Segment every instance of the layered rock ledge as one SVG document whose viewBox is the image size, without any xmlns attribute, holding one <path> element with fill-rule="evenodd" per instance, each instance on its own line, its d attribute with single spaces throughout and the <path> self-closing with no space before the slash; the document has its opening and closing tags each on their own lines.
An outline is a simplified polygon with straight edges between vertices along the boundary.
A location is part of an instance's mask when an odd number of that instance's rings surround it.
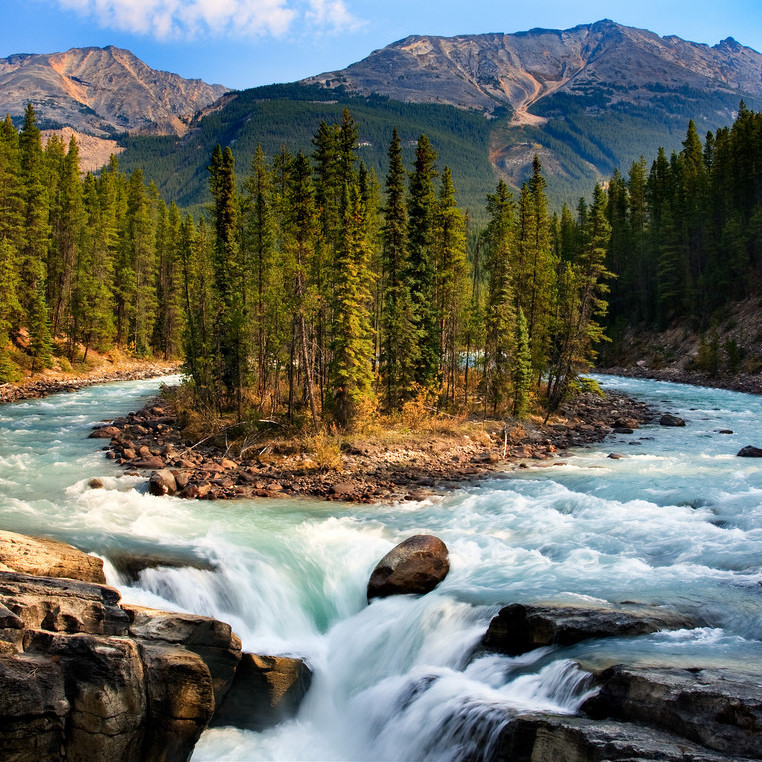
<svg viewBox="0 0 762 762">
<path fill-rule="evenodd" d="M 613 606 L 566 605 L 549 603 L 545 604 L 512 604 L 503 608 L 492 620 L 482 642 L 485 649 L 515 656 L 543 646 L 569 646 L 591 638 L 634 636 L 650 634 L 662 630 L 671 630 L 697 627 L 696 623 L 687 617 L 665 608 L 633 604 L 621 604 Z"/>
<path fill-rule="evenodd" d="M 309 686 L 311 671 L 301 660 L 241 653 L 241 643 L 228 624 L 209 617 L 172 613 L 121 604 L 119 591 L 93 580 L 103 576 L 102 562 L 65 544 L 3 532 L 0 543 L 0 759 L 16 762 L 43 762 L 102 759 L 129 762 L 181 762 L 188 760 L 201 733 L 210 724 L 247 726 L 244 713 L 235 711 L 243 694 L 248 709 L 257 713 L 260 729 L 293 715 Z M 271 679 L 278 670 L 284 675 L 298 673 L 300 679 Z M 48 572 L 48 577 L 25 573 L 30 570 Z"/>
</svg>

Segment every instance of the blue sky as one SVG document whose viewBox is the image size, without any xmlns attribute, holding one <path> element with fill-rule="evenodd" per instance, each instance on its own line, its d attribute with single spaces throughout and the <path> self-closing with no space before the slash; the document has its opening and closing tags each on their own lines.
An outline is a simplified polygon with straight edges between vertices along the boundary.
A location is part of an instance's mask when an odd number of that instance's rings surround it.
<svg viewBox="0 0 762 762">
<path fill-rule="evenodd" d="M 130 49 L 152 67 L 237 88 L 289 81 L 345 66 L 366 56 L 369 52 L 411 34 L 453 35 L 470 33 L 523 31 L 534 27 L 565 28 L 603 18 L 712 45 L 729 36 L 762 52 L 762 0 L 626 0 L 437 0 L 182 0 L 0 0 L 0 58 L 15 53 L 59 52 L 74 47 L 114 45 Z"/>
</svg>

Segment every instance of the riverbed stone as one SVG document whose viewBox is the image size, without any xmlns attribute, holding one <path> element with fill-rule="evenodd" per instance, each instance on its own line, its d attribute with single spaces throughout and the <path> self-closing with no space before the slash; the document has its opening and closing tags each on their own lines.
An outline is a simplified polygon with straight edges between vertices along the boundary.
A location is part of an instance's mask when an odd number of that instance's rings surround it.
<svg viewBox="0 0 762 762">
<path fill-rule="evenodd" d="M 70 706 L 65 694 L 63 670 L 60 665 L 43 656 L 34 654 L 0 655 L 0 759 L 18 762 L 53 762 L 61 759 L 61 749 L 65 740 L 65 722 Z"/>
<path fill-rule="evenodd" d="M 28 536 L 0 530 L 0 571 L 14 571 L 26 574 L 50 577 L 67 578 L 102 584 L 106 583 L 102 560 L 87 554 L 67 544 L 54 540 Z"/>
<path fill-rule="evenodd" d="M 492 620 L 482 642 L 485 649 L 511 655 L 518 655 L 540 647 L 555 645 L 567 646 L 592 638 L 643 635 L 666 629 L 678 629 L 694 627 L 695 623 L 683 615 L 662 608 L 633 604 L 604 607 L 547 603 L 549 604 L 514 604 L 504 607 Z"/>
<path fill-rule="evenodd" d="M 368 584 L 367 595 L 369 601 L 375 598 L 398 594 L 425 594 L 434 589 L 446 576 L 449 571 L 449 559 L 447 547 L 442 540 L 432 535 L 415 535 L 398 544 L 380 560 L 372 573 Z"/>
<path fill-rule="evenodd" d="M 164 468 L 164 461 L 161 457 L 155 456 L 149 456 L 147 457 L 141 458 L 130 463 L 130 467 L 134 469 L 149 470 L 160 470 Z"/>
<path fill-rule="evenodd" d="M 737 454 L 737 457 L 759 458 L 762 457 L 762 448 L 758 448 L 754 446 L 748 445 L 740 450 Z"/>
<path fill-rule="evenodd" d="M 33 576 L 15 573 L 0 572 L 0 602 L 23 621 L 25 628 L 65 633 L 88 633 L 96 635 L 119 636 L 126 635 L 129 624 L 127 613 L 119 606 L 120 594 L 114 588 L 75 580 Z"/>
<path fill-rule="evenodd" d="M 599 677 L 602 686 L 598 694 L 584 703 L 583 711 L 594 719 L 610 718 L 640 723 L 674 732 L 719 752 L 762 760 L 762 677 L 758 674 L 744 674 L 733 670 L 660 668 L 647 668 L 617 665 L 602 672 Z"/>
<path fill-rule="evenodd" d="M 311 684 L 312 672 L 303 659 L 281 656 L 266 656 L 248 653 L 244 653 L 238 666 L 233 684 L 225 699 L 215 713 L 211 726 L 230 725 L 248 730 L 261 731 L 294 716 Z"/>
<path fill-rule="evenodd" d="M 684 419 L 669 413 L 665 413 L 660 417 L 659 422 L 660 426 L 671 427 L 683 427 L 686 425 Z"/>
<path fill-rule="evenodd" d="M 148 487 L 150 494 L 155 496 L 174 495 L 178 490 L 178 488 L 174 474 L 168 469 L 164 468 L 156 471 L 150 476 Z"/>
<path fill-rule="evenodd" d="M 159 645 L 140 640 L 140 654 L 145 672 L 145 684 L 147 698 L 145 732 L 142 754 L 143 759 L 170 762 L 184 762 L 188 760 L 198 739 L 211 718 L 215 707 L 213 686 L 209 669 L 200 656 L 180 646 L 173 646 L 166 643 Z"/>
<path fill-rule="evenodd" d="M 85 762 L 96 759 L 136 762 L 142 759 L 143 723 L 146 701 L 143 667 L 136 643 L 128 639 L 98 636 L 83 633 L 67 634 L 38 631 L 29 631 L 25 640 L 25 652 L 44 655 L 61 666 L 65 677 L 65 689 L 70 708 L 67 718 L 66 762 Z"/>
<path fill-rule="evenodd" d="M 120 429 L 114 426 L 106 426 L 97 428 L 90 433 L 89 438 L 99 438 L 110 439 L 115 438 L 121 435 Z"/>
</svg>

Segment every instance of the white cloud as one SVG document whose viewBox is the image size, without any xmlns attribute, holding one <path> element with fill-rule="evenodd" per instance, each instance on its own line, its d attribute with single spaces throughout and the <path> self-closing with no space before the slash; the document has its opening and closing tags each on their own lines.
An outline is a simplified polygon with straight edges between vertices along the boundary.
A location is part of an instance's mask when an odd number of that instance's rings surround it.
<svg viewBox="0 0 762 762">
<path fill-rule="evenodd" d="M 359 28 L 363 23 L 350 12 L 343 0 L 57 0 L 59 5 L 96 19 L 101 26 L 152 36 L 160 39 L 175 38 L 189 38 L 210 35 L 263 36 L 282 37 L 299 26 L 309 33 L 328 31 L 349 31 Z"/>
</svg>

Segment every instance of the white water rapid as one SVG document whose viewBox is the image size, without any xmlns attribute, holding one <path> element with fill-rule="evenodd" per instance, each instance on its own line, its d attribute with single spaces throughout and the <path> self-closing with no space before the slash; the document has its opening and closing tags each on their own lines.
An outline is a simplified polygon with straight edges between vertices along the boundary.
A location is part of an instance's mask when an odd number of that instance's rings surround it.
<svg viewBox="0 0 762 762">
<path fill-rule="evenodd" d="M 687 428 L 645 427 L 564 459 L 566 464 L 532 469 L 470 485 L 443 498 L 393 505 L 363 506 L 305 501 L 207 502 L 152 497 L 143 490 L 144 479 L 124 476 L 100 451 L 103 441 L 87 439 L 92 423 L 136 409 L 160 386 L 156 380 L 112 384 L 63 395 L 0 407 L 0 528 L 57 537 L 109 559 L 125 552 L 183 557 L 201 567 L 148 569 L 134 583 L 120 577 L 107 562 L 107 571 L 127 601 L 215 616 L 231 623 L 248 651 L 305 657 L 316 676 L 297 718 L 260 734 L 227 728 L 206 731 L 196 749 L 193 762 L 217 760 L 489 760 L 490 744 L 512 710 L 575 712 L 589 690 L 585 669 L 617 663 L 762 666 L 762 471 L 759 460 L 734 457 L 744 444 L 762 445 L 762 397 L 655 382 L 603 377 L 601 385 L 622 390 L 687 419 Z M 701 628 L 635 638 L 591 641 L 563 650 L 543 649 L 517 658 L 474 654 L 474 649 L 499 607 L 514 601 L 661 602 L 702 619 Z M 394 544 L 415 533 L 436 533 L 450 548 L 451 573 L 433 594 L 365 602 L 365 588 L 373 566 Z M 106 489 L 88 489 L 91 477 L 101 477 Z M 616 450 L 627 457 L 615 461 L 605 456 Z"/>
</svg>

